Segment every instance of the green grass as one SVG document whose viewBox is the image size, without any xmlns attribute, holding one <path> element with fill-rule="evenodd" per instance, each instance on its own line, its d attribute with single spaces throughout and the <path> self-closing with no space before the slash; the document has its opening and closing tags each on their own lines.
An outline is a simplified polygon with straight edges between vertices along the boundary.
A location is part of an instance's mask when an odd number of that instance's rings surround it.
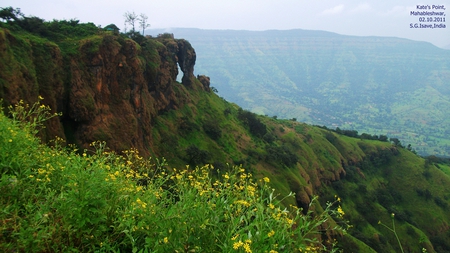
<svg viewBox="0 0 450 253">
<path fill-rule="evenodd" d="M 450 166 L 448 165 L 439 165 L 441 170 L 447 175 L 450 176 Z"/>
<path fill-rule="evenodd" d="M 383 237 L 386 242 L 377 244 L 383 247 L 377 249 L 386 252 L 390 248 L 399 251 L 396 240 L 390 235 L 388 230 L 384 230 L 375 224 L 376 219 L 380 220 L 385 224 L 390 224 L 388 213 L 395 213 L 397 228 L 401 244 L 408 250 L 415 252 L 425 248 L 431 253 L 430 240 L 435 246 L 439 244 L 439 237 L 431 236 L 433 230 L 440 226 L 442 220 L 447 220 L 447 207 L 441 207 L 436 199 L 442 200 L 446 199 L 446 187 L 450 182 L 450 178 L 433 166 L 429 169 L 431 175 L 428 180 L 424 175 L 424 164 L 422 159 L 418 159 L 412 153 L 405 150 L 400 150 L 400 158 L 394 156 L 390 162 L 374 170 L 369 167 L 360 169 L 366 177 L 353 177 L 352 181 L 367 186 L 367 193 L 362 192 L 354 188 L 357 184 L 349 182 L 344 177 L 343 188 L 333 187 L 336 191 L 346 202 L 351 198 L 350 210 L 348 209 L 350 220 L 354 222 L 358 233 L 350 233 L 356 235 L 366 243 L 375 243 L 368 238 L 364 239 L 362 235 L 375 234 L 371 229 L 375 229 L 377 234 Z M 371 225 L 356 222 L 353 218 L 360 215 Z M 372 208 L 377 212 L 358 206 L 369 204 L 368 201 L 376 204 Z M 429 198 L 419 194 L 417 190 L 426 190 L 430 192 Z M 442 180 L 443 182 L 437 184 L 435 180 Z M 413 234 L 411 230 L 421 231 Z M 439 246 L 443 249 L 449 246 Z"/>
<path fill-rule="evenodd" d="M 168 166 L 164 160 L 143 159 L 136 150 L 129 150 L 120 155 L 108 151 L 103 142 L 93 142 L 89 150 L 77 151 L 74 147 L 62 147 L 61 139 L 55 140 L 52 147 L 45 146 L 33 135 L 42 121 L 55 116 L 48 113 L 49 108 L 35 103 L 28 112 L 27 107 L 19 105 L 10 109 L 13 119 L 6 117 L 4 113 L 0 113 L 0 166 L 1 172 L 0 183 L 2 211 L 0 215 L 0 249 L 5 252 L 14 251 L 43 252 L 92 252 L 191 252 L 293 252 L 297 250 L 336 252 L 335 244 L 323 244 L 315 237 L 318 227 L 332 229 L 327 222 L 331 217 L 342 217 L 330 202 L 322 213 L 313 216 L 311 212 L 306 215 L 292 205 L 288 210 L 281 206 L 282 199 L 274 196 L 269 177 L 256 180 L 241 167 L 231 167 L 229 172 L 217 171 L 211 166 L 175 169 Z M 294 198 L 292 194 L 285 198 Z"/>
</svg>

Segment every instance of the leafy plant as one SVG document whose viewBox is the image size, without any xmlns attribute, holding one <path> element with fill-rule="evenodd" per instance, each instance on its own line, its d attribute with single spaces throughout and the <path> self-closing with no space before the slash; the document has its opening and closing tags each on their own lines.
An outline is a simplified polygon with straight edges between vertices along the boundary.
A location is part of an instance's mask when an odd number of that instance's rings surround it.
<svg viewBox="0 0 450 253">
<path fill-rule="evenodd" d="M 143 159 L 137 150 L 128 150 L 121 155 L 108 151 L 104 142 L 93 142 L 89 150 L 78 151 L 75 147 L 64 147 L 59 137 L 51 148 L 42 144 L 31 132 L 44 119 L 49 117 L 46 107 L 42 107 L 39 102 L 30 107 L 32 112 L 19 105 L 11 108 L 11 119 L 0 113 L 0 165 L 2 169 L 0 180 L 0 204 L 4 207 L 0 215 L 0 250 L 4 252 L 16 251 L 51 252 L 88 251 L 111 252 L 178 252 L 291 252 L 299 250 L 303 252 L 337 252 L 336 243 L 321 242 L 316 235 L 323 229 L 345 232 L 346 227 L 332 225 L 331 217 L 342 217 L 342 207 L 334 208 L 336 202 L 327 204 L 324 211 L 313 214 L 313 207 L 317 205 L 314 197 L 305 216 L 299 208 L 292 206 L 285 208 L 271 186 L 269 178 L 256 179 L 242 167 L 231 167 L 225 172 L 208 165 L 193 168 L 171 169 L 164 160 Z M 23 123 L 18 119 L 29 119 L 28 115 L 33 115 L 31 123 Z M 295 198 L 293 193 L 284 198 Z"/>
<path fill-rule="evenodd" d="M 23 100 L 20 100 L 19 103 L 13 106 L 8 106 L 9 113 L 15 123 L 20 125 L 24 128 L 33 133 L 31 134 L 35 134 L 44 127 L 44 122 L 54 117 L 61 116 L 61 113 L 50 113 L 51 110 L 50 107 L 42 104 L 39 102 L 44 99 L 40 95 L 37 102 L 30 106 L 29 104 L 25 104 Z M 3 102 L 0 100 L 0 104 Z"/>
</svg>

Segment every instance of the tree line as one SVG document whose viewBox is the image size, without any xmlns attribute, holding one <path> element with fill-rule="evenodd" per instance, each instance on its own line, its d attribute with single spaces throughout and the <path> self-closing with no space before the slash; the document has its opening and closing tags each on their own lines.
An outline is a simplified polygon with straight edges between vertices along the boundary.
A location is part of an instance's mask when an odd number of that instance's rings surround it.
<svg viewBox="0 0 450 253">
<path fill-rule="evenodd" d="M 357 130 L 349 130 L 341 129 L 338 127 L 335 129 L 331 129 L 325 126 L 321 126 L 315 125 L 316 126 L 323 129 L 347 136 L 355 138 L 357 138 L 369 140 L 376 140 L 384 142 L 388 142 L 388 141 L 394 144 L 395 146 L 403 148 L 404 147 L 399 139 L 394 137 L 388 138 L 388 136 L 384 135 L 373 135 L 365 133 L 359 134 Z M 408 150 L 415 152 L 412 148 L 411 144 L 410 143 L 407 147 Z"/>
<path fill-rule="evenodd" d="M 63 39 L 68 36 L 73 37 L 82 37 L 94 34 L 98 31 L 98 27 L 92 23 L 79 23 L 79 20 L 74 19 L 68 20 L 55 20 L 48 22 L 41 18 L 34 16 L 26 16 L 21 12 L 20 8 L 6 7 L 0 9 L 0 26 L 13 30 L 24 30 L 30 33 L 55 40 Z"/>
<path fill-rule="evenodd" d="M 114 24 L 109 24 L 103 28 L 92 23 L 80 23 L 78 19 L 45 21 L 44 19 L 34 16 L 27 16 L 22 12 L 20 8 L 6 7 L 0 9 L 0 27 L 4 27 L 13 30 L 23 30 L 44 37 L 55 40 L 60 40 L 69 37 L 83 37 L 98 33 L 102 31 L 110 31 L 119 34 L 120 29 Z M 125 30 L 122 34 L 135 40 L 144 36 L 146 28 L 150 27 L 147 14 L 142 13 L 138 15 L 134 12 L 127 12 L 124 14 L 125 22 Z M 135 29 L 138 27 L 142 30 L 142 34 Z M 131 30 L 127 31 L 127 26 L 131 26 Z"/>
</svg>

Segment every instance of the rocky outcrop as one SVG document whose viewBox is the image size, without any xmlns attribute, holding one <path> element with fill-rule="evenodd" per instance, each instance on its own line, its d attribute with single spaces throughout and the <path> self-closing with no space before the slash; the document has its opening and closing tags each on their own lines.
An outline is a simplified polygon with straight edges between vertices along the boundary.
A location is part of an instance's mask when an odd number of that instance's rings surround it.
<svg viewBox="0 0 450 253">
<path fill-rule="evenodd" d="M 38 94 L 45 98 L 44 102 L 63 114 L 61 121 L 57 120 L 51 121 L 47 127 L 47 139 L 52 139 L 56 135 L 68 139 L 83 148 L 88 148 L 90 143 L 97 140 L 105 140 L 111 149 L 118 151 L 135 147 L 144 155 L 149 155 L 152 151 L 152 126 L 154 118 L 159 114 L 171 109 L 176 109 L 188 102 L 188 96 L 180 96 L 173 87 L 180 84 L 176 82 L 178 74 L 178 65 L 183 72 L 182 85 L 189 89 L 201 88 L 202 84 L 196 79 L 193 73 L 196 57 L 195 51 L 188 41 L 175 39 L 168 37 L 154 39 L 150 38 L 139 44 L 130 39 L 125 39 L 116 35 L 108 34 L 76 42 L 75 53 L 64 58 L 58 46 L 51 42 L 38 44 L 22 40 L 13 36 L 6 30 L 0 30 L 0 60 L 7 61 L 11 71 L 2 67 L 0 77 L 7 84 L 2 84 L 0 96 L 6 99 L 6 105 L 18 103 L 19 98 L 31 103 L 37 100 Z M 14 57 L 21 51 L 22 58 Z"/>
<path fill-rule="evenodd" d="M 53 113 L 64 111 L 64 92 L 62 55 L 58 46 L 50 42 L 44 42 L 40 40 L 26 40 L 14 36 L 7 29 L 0 29 L 0 96 L 3 100 L 3 107 L 16 104 L 21 100 L 30 105 L 37 101 L 40 94 L 44 99 L 42 103 L 51 107 Z M 40 132 L 40 136 L 45 142 L 57 136 L 65 137 L 62 126 L 57 118 L 53 118 L 47 122 L 46 128 Z"/>
<path fill-rule="evenodd" d="M 178 56 L 178 63 L 180 67 L 180 68 L 183 72 L 182 82 L 184 85 L 191 86 L 193 85 L 193 81 L 195 78 L 193 73 L 194 71 L 194 67 L 196 59 L 196 55 L 194 50 L 189 42 L 183 39 L 177 41 L 178 47 L 177 58 Z"/>
<path fill-rule="evenodd" d="M 203 86 L 203 88 L 204 90 L 209 92 L 211 91 L 210 84 L 210 77 L 203 75 L 198 75 L 197 78 Z"/>
<path fill-rule="evenodd" d="M 149 39 L 140 45 L 131 40 L 126 40 L 110 35 L 103 37 L 102 42 L 94 42 L 86 41 L 80 48 L 82 64 L 86 68 L 80 70 L 78 62 L 72 61 L 71 65 L 72 79 L 70 94 L 69 116 L 74 122 L 69 124 L 76 125 L 74 136 L 81 146 L 96 140 L 105 140 L 112 149 L 117 150 L 129 149 L 131 147 L 137 148 L 143 154 L 148 156 L 152 149 L 152 129 L 153 119 L 160 113 L 172 109 L 176 109 L 188 102 L 187 98 L 176 94 L 174 85 L 180 85 L 176 80 L 178 73 L 177 62 L 183 72 L 183 85 L 189 88 L 195 87 L 196 80 L 193 74 L 195 61 L 195 51 L 187 41 L 173 39 L 155 40 Z"/>
<path fill-rule="evenodd" d="M 194 49 L 188 41 L 183 39 L 173 39 L 173 34 L 163 34 L 158 37 L 157 40 L 164 44 L 169 54 L 169 58 L 171 63 L 173 67 L 177 67 L 177 63 L 183 74 L 182 81 L 183 85 L 193 88 L 195 80 L 194 71 L 194 67 L 196 59 L 196 54 Z M 172 72 L 174 73 L 178 73 L 178 68 Z"/>
</svg>

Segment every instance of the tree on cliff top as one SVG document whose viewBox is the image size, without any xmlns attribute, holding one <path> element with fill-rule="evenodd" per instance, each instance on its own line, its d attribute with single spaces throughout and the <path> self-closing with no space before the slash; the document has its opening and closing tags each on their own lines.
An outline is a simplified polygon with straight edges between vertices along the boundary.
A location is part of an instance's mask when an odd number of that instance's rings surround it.
<svg viewBox="0 0 450 253">
<path fill-rule="evenodd" d="M 125 27 L 128 24 L 130 24 L 132 28 L 131 27 L 131 32 L 134 33 L 135 31 L 135 24 L 137 20 L 138 22 L 138 16 L 134 11 L 132 12 L 128 12 L 128 11 L 124 14 L 125 20 Z"/>
<path fill-rule="evenodd" d="M 145 35 L 145 29 L 149 27 L 150 25 L 149 23 L 148 25 L 147 19 L 148 21 L 148 16 L 146 14 L 142 13 L 139 16 L 138 21 L 139 19 L 139 24 L 142 29 L 142 35 Z"/>
<path fill-rule="evenodd" d="M 125 20 L 125 34 L 129 36 L 131 38 L 135 40 L 142 37 L 142 39 L 145 32 L 145 29 L 151 25 L 149 24 L 148 23 L 148 16 L 142 13 L 138 16 L 134 11 L 132 12 L 128 12 L 128 11 L 124 14 Z M 135 29 L 136 23 L 137 21 L 139 25 L 142 29 L 142 35 Z M 131 31 L 127 32 L 126 30 L 126 26 L 127 24 L 131 25 Z"/>
</svg>

